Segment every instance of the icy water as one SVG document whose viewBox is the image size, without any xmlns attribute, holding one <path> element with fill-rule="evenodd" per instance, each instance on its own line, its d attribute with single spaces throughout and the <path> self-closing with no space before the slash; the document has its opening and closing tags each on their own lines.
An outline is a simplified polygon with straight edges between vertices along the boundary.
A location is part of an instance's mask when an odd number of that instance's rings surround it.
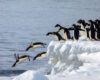
<svg viewBox="0 0 100 80">
<path fill-rule="evenodd" d="M 46 37 L 46 33 L 50 31 L 56 31 L 58 30 L 53 27 L 58 23 L 62 25 L 67 25 L 71 26 L 71 24 L 76 23 L 77 20 L 81 18 L 86 20 L 93 19 L 100 19 L 100 1 L 98 0 L 57 0 L 0 0 L 0 75 L 5 75 L 15 73 L 15 74 L 24 72 L 26 70 L 33 69 L 35 70 L 48 69 L 47 60 L 49 59 L 45 59 L 33 61 L 27 61 L 19 65 L 18 65 L 14 68 L 11 67 L 15 60 L 14 55 L 14 53 L 16 53 L 20 55 L 24 55 L 25 54 L 30 55 L 34 57 L 37 54 L 43 51 L 46 51 L 46 48 L 39 48 L 35 50 L 31 50 L 27 52 L 25 50 L 28 45 L 32 42 L 37 42 L 37 41 L 46 43 L 47 44 L 53 39 L 50 37 Z M 18 70 L 18 72 L 15 71 Z"/>
</svg>

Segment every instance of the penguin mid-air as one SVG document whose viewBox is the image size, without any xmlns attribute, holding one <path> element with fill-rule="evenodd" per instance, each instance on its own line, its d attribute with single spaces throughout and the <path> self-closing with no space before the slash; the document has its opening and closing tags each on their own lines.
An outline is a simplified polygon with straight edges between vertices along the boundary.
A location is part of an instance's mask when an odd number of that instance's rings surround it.
<svg viewBox="0 0 100 80">
<path fill-rule="evenodd" d="M 39 59 L 37 58 L 41 59 L 46 57 L 46 52 L 42 52 L 38 54 L 32 59 L 34 60 Z"/>
<path fill-rule="evenodd" d="M 30 43 L 29 47 L 26 48 L 26 52 L 27 51 L 31 49 L 35 49 L 38 48 L 42 46 L 45 47 L 46 44 L 41 42 L 32 43 L 31 41 L 31 45 Z"/>
<path fill-rule="evenodd" d="M 58 41 L 65 41 L 65 39 L 57 32 L 49 32 L 46 34 L 47 36 L 51 35 Z"/>
<path fill-rule="evenodd" d="M 74 36 L 73 36 L 75 40 L 78 40 L 80 36 L 79 31 L 85 31 L 79 27 L 82 27 L 80 26 L 75 24 L 71 25 L 75 28 L 73 28 L 74 32 Z"/>
<path fill-rule="evenodd" d="M 54 27 L 59 27 L 58 33 L 59 32 L 61 32 L 64 37 L 64 39 L 69 40 L 67 39 L 72 39 L 69 31 L 70 29 L 71 28 L 66 28 L 61 26 L 61 25 L 58 24 Z"/>
<path fill-rule="evenodd" d="M 11 66 L 14 67 L 18 64 L 20 64 L 25 61 L 28 60 L 30 61 L 30 56 L 28 55 L 20 56 L 19 58 L 19 55 L 14 54 L 16 60 L 14 64 Z"/>
</svg>

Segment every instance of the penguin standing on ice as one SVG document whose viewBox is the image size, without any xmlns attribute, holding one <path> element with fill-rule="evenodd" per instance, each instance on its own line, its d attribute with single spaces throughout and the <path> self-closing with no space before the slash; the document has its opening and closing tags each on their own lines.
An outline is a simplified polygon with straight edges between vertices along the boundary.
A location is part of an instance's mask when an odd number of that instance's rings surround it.
<svg viewBox="0 0 100 80">
<path fill-rule="evenodd" d="M 77 40 L 79 39 L 80 35 L 79 36 L 79 31 L 85 31 L 82 29 L 80 29 L 81 26 L 75 24 L 71 25 L 75 28 L 71 29 L 74 30 L 74 39 Z"/>
<path fill-rule="evenodd" d="M 99 40 L 100 40 L 100 20 L 96 19 L 98 20 L 95 20 L 94 25 L 95 23 L 96 33 L 96 39 Z"/>
<path fill-rule="evenodd" d="M 79 23 L 81 27 L 81 29 L 85 30 L 85 31 L 80 31 L 80 35 L 83 36 L 87 37 L 86 36 L 86 31 L 85 33 L 86 30 L 86 27 L 87 23 L 85 22 L 86 21 L 81 19 L 77 21 L 78 25 Z"/>
<path fill-rule="evenodd" d="M 39 58 L 45 58 L 46 56 L 46 52 L 42 52 L 38 54 L 32 59 L 35 60 Z"/>
<path fill-rule="evenodd" d="M 96 40 L 96 36 L 95 32 L 96 30 L 94 24 L 95 23 L 91 20 L 88 20 L 90 24 L 90 38 Z"/>
<path fill-rule="evenodd" d="M 54 27 L 59 27 L 58 33 L 59 32 L 61 32 L 64 37 L 64 39 L 69 40 L 67 39 L 72 39 L 69 31 L 70 29 L 71 28 L 66 28 L 61 26 L 61 25 L 58 24 Z"/>
<path fill-rule="evenodd" d="M 90 29 L 90 24 L 86 23 L 86 25 L 85 30 L 87 39 L 90 39 L 90 33 L 89 35 Z"/>
<path fill-rule="evenodd" d="M 19 57 L 19 55 L 14 54 L 16 60 L 14 64 L 11 66 L 14 67 L 18 64 L 20 64 L 25 61 L 28 60 L 30 61 L 30 56 L 28 55 L 26 55 Z"/>
<path fill-rule="evenodd" d="M 26 52 L 27 51 L 31 49 L 35 49 L 42 46 L 44 47 L 46 44 L 41 42 L 35 42 L 37 43 L 32 43 L 29 45 L 30 46 L 26 48 Z"/>
<path fill-rule="evenodd" d="M 57 41 L 65 41 L 65 39 L 57 32 L 49 32 L 46 34 L 47 36 L 51 35 L 55 38 L 56 38 Z"/>
</svg>

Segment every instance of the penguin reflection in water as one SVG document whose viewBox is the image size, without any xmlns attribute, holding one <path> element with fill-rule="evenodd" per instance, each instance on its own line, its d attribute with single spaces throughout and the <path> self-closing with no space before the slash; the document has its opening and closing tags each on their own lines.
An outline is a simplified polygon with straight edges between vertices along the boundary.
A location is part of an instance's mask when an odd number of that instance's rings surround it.
<svg viewBox="0 0 100 80">
<path fill-rule="evenodd" d="M 58 41 L 65 41 L 65 39 L 57 32 L 49 32 L 46 34 L 47 36 L 51 35 Z"/>
<path fill-rule="evenodd" d="M 37 58 L 41 59 L 46 57 L 46 52 L 42 52 L 38 54 L 32 59 L 34 60 L 39 59 Z"/>
<path fill-rule="evenodd" d="M 45 47 L 46 44 L 41 42 L 32 43 L 31 41 L 31 45 L 30 43 L 29 47 L 26 48 L 26 52 L 27 51 L 31 49 L 35 49 L 38 48 L 42 46 Z"/>
<path fill-rule="evenodd" d="M 28 60 L 30 61 L 30 56 L 28 55 L 24 55 L 19 57 L 19 55 L 14 54 L 14 56 L 16 60 L 14 64 L 11 66 L 14 67 L 18 64 L 20 64 L 25 61 Z"/>
</svg>

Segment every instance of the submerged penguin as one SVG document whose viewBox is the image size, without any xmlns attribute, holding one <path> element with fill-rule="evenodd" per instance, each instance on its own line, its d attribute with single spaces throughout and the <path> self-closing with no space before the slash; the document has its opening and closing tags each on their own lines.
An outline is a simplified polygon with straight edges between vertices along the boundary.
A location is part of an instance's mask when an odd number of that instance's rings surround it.
<svg viewBox="0 0 100 80">
<path fill-rule="evenodd" d="M 30 61 L 30 56 L 28 55 L 26 55 L 19 57 L 19 55 L 14 54 L 16 60 L 14 64 L 11 66 L 14 67 L 18 64 L 20 64 L 25 61 L 28 60 Z"/>
<path fill-rule="evenodd" d="M 42 52 L 38 54 L 32 59 L 35 60 L 39 58 L 45 58 L 46 56 L 46 52 Z"/>
<path fill-rule="evenodd" d="M 55 38 L 56 38 L 57 41 L 65 41 L 65 39 L 57 32 L 49 32 L 46 34 L 47 36 L 51 35 Z"/>
<path fill-rule="evenodd" d="M 61 32 L 64 37 L 64 39 L 69 40 L 67 39 L 72 39 L 69 31 L 70 29 L 71 28 L 66 28 L 61 26 L 61 25 L 58 24 L 54 27 L 59 27 L 58 33 L 59 32 Z"/>
<path fill-rule="evenodd" d="M 31 45 L 30 43 L 29 47 L 26 48 L 26 52 L 27 51 L 31 49 L 35 49 L 38 48 L 42 46 L 45 47 L 46 44 L 41 42 L 32 43 L 31 41 Z"/>
</svg>

